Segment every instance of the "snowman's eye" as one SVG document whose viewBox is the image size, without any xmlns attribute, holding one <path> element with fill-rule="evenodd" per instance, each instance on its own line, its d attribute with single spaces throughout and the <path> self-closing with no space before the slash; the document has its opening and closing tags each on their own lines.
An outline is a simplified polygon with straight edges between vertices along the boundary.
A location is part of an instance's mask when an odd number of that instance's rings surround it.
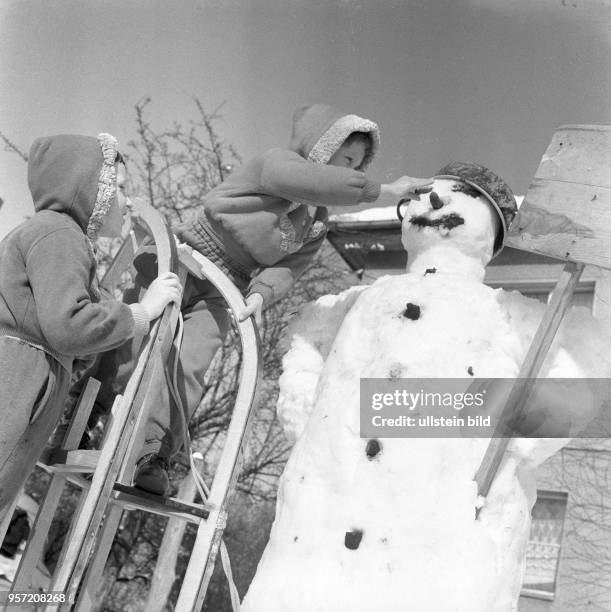
<svg viewBox="0 0 611 612">
<path fill-rule="evenodd" d="M 454 183 L 451 187 L 452 192 L 461 192 L 472 197 L 477 199 L 480 195 L 477 189 L 468 184 L 462 183 Z"/>
</svg>

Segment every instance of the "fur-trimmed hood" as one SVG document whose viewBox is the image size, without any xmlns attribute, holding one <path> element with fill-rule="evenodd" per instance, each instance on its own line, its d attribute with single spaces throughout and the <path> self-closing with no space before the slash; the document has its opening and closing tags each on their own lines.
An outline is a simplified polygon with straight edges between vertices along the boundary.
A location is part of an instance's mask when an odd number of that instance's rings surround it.
<svg viewBox="0 0 611 612">
<path fill-rule="evenodd" d="M 78 135 L 60 135 L 38 138 L 31 146 L 28 163 L 28 184 L 33 198 L 35 211 L 49 210 L 65 213 L 75 220 L 91 241 L 95 240 L 104 218 L 114 199 L 116 192 L 116 164 L 118 152 L 117 140 L 109 134 L 100 134 L 97 138 Z"/>
<path fill-rule="evenodd" d="M 348 136 L 354 132 L 364 132 L 369 134 L 371 139 L 371 146 L 362 163 L 357 169 L 363 171 L 367 169 L 378 149 L 380 140 L 378 126 L 373 122 L 355 115 L 347 115 L 330 106 L 322 104 L 315 104 L 308 106 L 303 106 L 296 110 L 293 117 L 293 129 L 289 147 L 303 157 L 316 163 L 326 164 L 333 155 L 341 146 Z"/>
</svg>

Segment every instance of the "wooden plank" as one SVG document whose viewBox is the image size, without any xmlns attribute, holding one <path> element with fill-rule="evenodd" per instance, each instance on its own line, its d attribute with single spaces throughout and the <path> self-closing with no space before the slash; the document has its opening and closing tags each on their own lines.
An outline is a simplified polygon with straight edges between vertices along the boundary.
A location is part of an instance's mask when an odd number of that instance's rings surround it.
<svg viewBox="0 0 611 612">
<path fill-rule="evenodd" d="M 80 442 L 85 431 L 90 414 L 95 402 L 101 383 L 94 378 L 89 377 L 85 386 L 79 398 L 72 418 L 64 439 L 60 448 L 67 450 L 73 450 L 78 449 Z"/>
<path fill-rule="evenodd" d="M 54 475 L 51 481 L 40 506 L 29 537 L 11 588 L 11 592 L 21 592 L 33 589 L 31 581 L 38 563 L 42 558 L 50 527 L 66 483 L 66 478 L 62 475 Z"/>
<path fill-rule="evenodd" d="M 532 184 L 516 217 L 511 225 L 506 244 L 511 247 L 534 252 L 566 261 L 582 262 L 611 270 L 611 188 L 599 187 L 535 179 Z"/>
<path fill-rule="evenodd" d="M 611 187 L 611 126 L 591 125 L 565 125 L 557 129 L 535 175 L 535 179 L 546 179 L 607 187 Z"/>
<path fill-rule="evenodd" d="M 542 320 L 532 341 L 518 375 L 514 382 L 506 403 L 499 416 L 496 433 L 501 434 L 498 430 L 499 426 L 508 422 L 509 418 L 520 413 L 527 401 L 535 380 L 543 364 L 556 333 L 569 304 L 574 289 L 585 266 L 581 264 L 567 263 L 553 292 Z M 488 493 L 510 439 L 499 435 L 491 439 L 488 447 L 477 472 L 474 478 L 477 484 L 478 494 L 485 497 Z"/>
<path fill-rule="evenodd" d="M 558 129 L 545 153 L 517 214 L 509 229 L 506 246 L 533 252 L 562 260 L 590 264 L 611 270 L 611 126 L 564 126 Z"/>
<path fill-rule="evenodd" d="M 106 512 L 102 526 L 96 542 L 94 551 L 88 564 L 86 573 L 80 587 L 77 599 L 74 608 L 74 612 L 92 612 L 102 609 L 101 601 L 102 595 L 99 590 L 103 587 L 103 574 L 107 559 L 111 549 L 115 534 L 120 524 L 124 508 L 118 505 L 111 505 Z"/>
</svg>

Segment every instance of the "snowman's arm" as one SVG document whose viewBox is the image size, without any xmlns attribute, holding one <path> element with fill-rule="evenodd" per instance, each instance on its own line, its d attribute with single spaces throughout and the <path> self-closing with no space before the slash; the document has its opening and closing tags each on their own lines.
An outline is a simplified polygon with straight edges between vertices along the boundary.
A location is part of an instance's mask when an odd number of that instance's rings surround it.
<svg viewBox="0 0 611 612">
<path fill-rule="evenodd" d="M 280 389 L 277 407 L 277 413 L 288 437 L 295 439 L 300 435 L 313 409 L 316 390 L 325 362 L 338 332 L 346 315 L 366 286 L 355 286 L 337 295 L 326 295 L 304 306 L 297 317 L 289 325 L 285 337 L 290 345 L 283 359 L 283 372 L 279 380 Z"/>
</svg>

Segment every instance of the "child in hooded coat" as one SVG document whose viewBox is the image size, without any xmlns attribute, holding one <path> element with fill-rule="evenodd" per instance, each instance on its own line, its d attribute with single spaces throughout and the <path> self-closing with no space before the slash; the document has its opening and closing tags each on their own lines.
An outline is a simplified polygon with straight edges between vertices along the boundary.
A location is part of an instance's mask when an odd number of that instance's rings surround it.
<svg viewBox="0 0 611 612">
<path fill-rule="evenodd" d="M 298 109 L 294 114 L 291 141 L 288 149 L 274 148 L 257 155 L 228 176 L 226 180 L 207 194 L 196 220 L 174 229 L 177 237 L 218 265 L 246 295 L 246 304 L 241 319 L 254 314 L 258 322 L 263 308 L 283 297 L 307 267 L 323 243 L 327 232 L 328 206 L 349 206 L 375 202 L 382 194 L 394 204 L 402 198 L 429 191 L 432 181 L 404 176 L 389 184 L 381 184 L 368 178 L 365 173 L 379 146 L 378 126 L 373 122 L 355 115 L 343 113 L 328 105 L 316 104 Z M 228 329 L 228 320 L 225 300 L 210 282 L 188 277 L 183 300 L 184 334 L 181 348 L 179 393 L 190 418 L 202 400 L 205 374 Z M 183 416 L 165 393 L 156 410 L 152 411 L 147 427 L 144 447 L 135 478 L 135 485 L 150 492 L 164 495 L 168 486 L 167 467 L 170 457 L 179 450 L 183 440 Z M 142 256 L 136 265 L 144 276 L 151 275 L 152 259 Z"/>
<path fill-rule="evenodd" d="M 0 243 L 0 412 L 2 423 L 0 430 L 0 521 L 5 515 L 61 416 L 76 357 L 115 348 L 130 337 L 147 333 L 150 321 L 158 316 L 168 302 L 180 300 L 180 283 L 174 274 L 165 274 L 154 281 L 140 302 L 129 306 L 113 299 L 104 299 L 97 285 L 93 241 L 100 235 L 120 235 L 124 215 L 129 202 L 123 193 L 125 172 L 115 138 L 108 134 L 100 134 L 98 138 L 75 135 L 61 135 L 37 139 L 31 147 L 28 164 L 28 181 L 36 213 L 8 234 Z"/>
</svg>

